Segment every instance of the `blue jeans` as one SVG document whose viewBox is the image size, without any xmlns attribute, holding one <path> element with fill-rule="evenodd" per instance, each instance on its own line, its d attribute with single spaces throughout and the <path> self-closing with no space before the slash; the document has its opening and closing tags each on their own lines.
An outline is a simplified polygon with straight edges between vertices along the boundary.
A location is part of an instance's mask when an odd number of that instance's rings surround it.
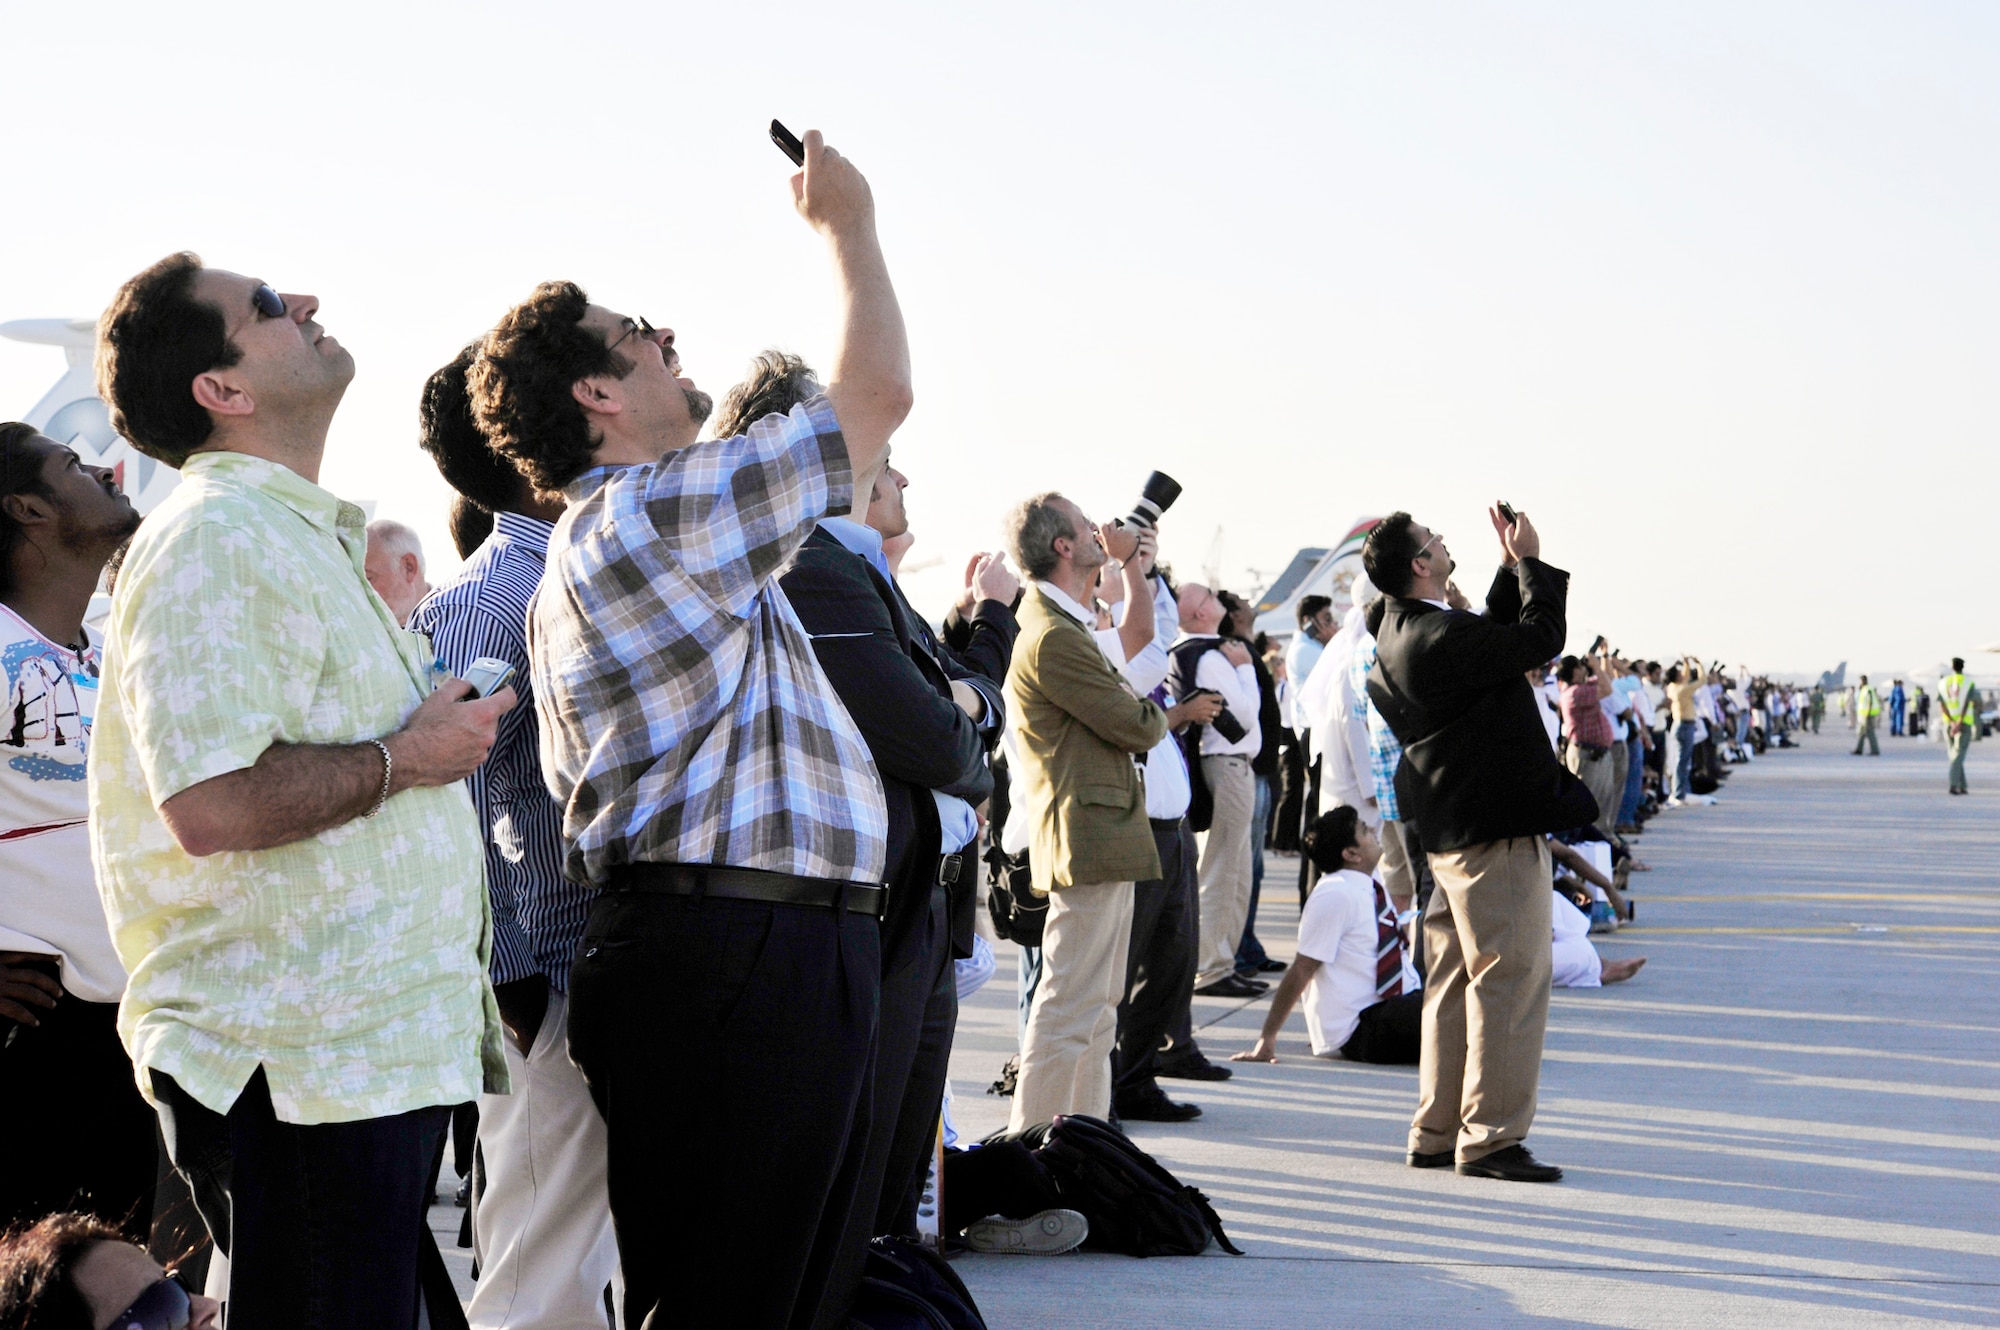
<svg viewBox="0 0 2000 1330">
<path fill-rule="evenodd" d="M 1644 776 L 1644 744 L 1635 725 L 1628 741 L 1628 768 L 1625 787 L 1618 815 L 1618 825 L 1630 825 L 1634 823 L 1643 796 Z"/>
<path fill-rule="evenodd" d="M 1667 761 L 1672 773 L 1671 797 L 1684 800 L 1688 797 L 1697 722 L 1690 721 L 1677 724 L 1670 733 Z"/>
<path fill-rule="evenodd" d="M 1261 883 L 1264 873 L 1264 845 L 1269 835 L 1275 803 L 1273 786 L 1269 778 L 1260 775 L 1255 777 L 1255 792 L 1251 836 L 1251 893 L 1244 931 L 1235 955 L 1235 966 L 1240 971 L 1256 971 L 1267 958 L 1267 953 L 1255 935 L 1254 928 L 1261 892 Z"/>
</svg>

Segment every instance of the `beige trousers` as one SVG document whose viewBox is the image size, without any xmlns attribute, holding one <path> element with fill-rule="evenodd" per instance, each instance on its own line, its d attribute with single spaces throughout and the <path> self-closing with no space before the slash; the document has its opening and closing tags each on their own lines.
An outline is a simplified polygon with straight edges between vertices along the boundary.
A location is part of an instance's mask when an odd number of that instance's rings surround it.
<svg viewBox="0 0 2000 1330">
<path fill-rule="evenodd" d="M 1249 758 L 1206 754 L 1201 759 L 1204 778 L 1211 792 L 1214 810 L 1210 829 L 1200 836 L 1199 883 L 1200 920 L 1195 987 L 1202 988 L 1235 973 L 1235 957 L 1249 914 L 1255 779 Z"/>
<path fill-rule="evenodd" d="M 1107 1118 L 1112 1095 L 1111 1059 L 1115 1042 L 1117 1007 L 1124 994 L 1134 900 L 1133 881 L 1067 886 L 1053 891 L 1044 927 L 1042 973 L 1029 1013 L 1009 1127 L 1014 1133 L 1062 1114 L 1080 1113 Z"/>
<path fill-rule="evenodd" d="M 1581 780 L 1597 802 L 1599 813 L 1594 825 L 1607 834 L 1615 827 L 1619 801 L 1622 795 L 1622 771 L 1615 757 L 1617 745 L 1605 750 L 1601 756 L 1592 756 L 1573 741 L 1565 744 L 1564 763 Z"/>
<path fill-rule="evenodd" d="M 1419 1106 L 1408 1139 L 1412 1153 L 1454 1152 L 1464 1163 L 1525 1140 L 1535 1112 L 1551 984 L 1552 890 L 1550 855 L 1546 841 L 1538 836 L 1510 839 L 1427 856 L 1436 884 L 1423 919 L 1429 968 L 1422 1009 Z"/>
<path fill-rule="evenodd" d="M 1415 897 L 1418 887 L 1418 879 L 1411 859 L 1414 837 L 1409 835 L 1404 822 L 1384 819 L 1380 828 L 1381 857 L 1377 874 L 1387 893 L 1403 907 Z"/>
<path fill-rule="evenodd" d="M 566 1330 L 604 1325 L 603 1289 L 615 1282 L 621 1306 L 623 1293 L 606 1185 L 606 1127 L 580 1071 L 567 1055 L 567 997 L 551 991 L 545 1016 L 530 1053 L 523 1057 L 511 1038 L 502 1037 L 513 1093 L 481 1095 L 479 1132 L 485 1180 L 474 1214 L 474 1238 L 481 1271 L 466 1317 L 474 1330 Z"/>
</svg>

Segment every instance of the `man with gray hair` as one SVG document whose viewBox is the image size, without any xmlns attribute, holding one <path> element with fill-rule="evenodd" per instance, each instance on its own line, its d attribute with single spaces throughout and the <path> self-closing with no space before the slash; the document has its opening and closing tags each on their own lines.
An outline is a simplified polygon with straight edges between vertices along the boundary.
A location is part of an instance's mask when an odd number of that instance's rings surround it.
<svg viewBox="0 0 2000 1330">
<path fill-rule="evenodd" d="M 367 580 L 391 610 L 399 626 L 407 626 L 414 608 L 432 589 L 426 580 L 423 553 L 419 538 L 411 528 L 400 522 L 388 519 L 377 519 L 367 525 L 364 570 Z"/>
<path fill-rule="evenodd" d="M 1093 636 L 1092 585 L 1108 558 L 1132 559 L 1139 545 L 1136 530 L 1116 524 L 1096 528 L 1069 499 L 1049 492 L 1023 502 L 1007 522 L 1011 549 L 1031 585 L 1018 610 L 1020 628 L 1006 682 L 1009 722 L 1019 760 L 1013 777 L 1013 812 L 1030 830 L 1029 858 L 1034 889 L 1051 897 L 1043 938 L 1042 975 L 1029 1012 L 1009 1127 L 1015 1133 L 1063 1114 L 1107 1115 L 1112 1099 L 1111 1061 L 1119 1002 L 1124 995 L 1135 882 L 1162 876 L 1136 759 L 1166 737 L 1166 712 L 1138 694 L 1115 670 Z"/>
</svg>

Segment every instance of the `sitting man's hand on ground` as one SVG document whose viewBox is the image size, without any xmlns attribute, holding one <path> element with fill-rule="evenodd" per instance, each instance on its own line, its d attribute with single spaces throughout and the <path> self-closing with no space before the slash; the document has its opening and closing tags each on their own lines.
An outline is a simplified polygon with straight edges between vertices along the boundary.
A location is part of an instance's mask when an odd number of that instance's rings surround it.
<svg viewBox="0 0 2000 1330">
<path fill-rule="evenodd" d="M 1275 1053 L 1274 1042 L 1260 1038 L 1252 1048 L 1232 1055 L 1230 1060 L 1234 1061 L 1274 1063 L 1279 1061 Z"/>
</svg>

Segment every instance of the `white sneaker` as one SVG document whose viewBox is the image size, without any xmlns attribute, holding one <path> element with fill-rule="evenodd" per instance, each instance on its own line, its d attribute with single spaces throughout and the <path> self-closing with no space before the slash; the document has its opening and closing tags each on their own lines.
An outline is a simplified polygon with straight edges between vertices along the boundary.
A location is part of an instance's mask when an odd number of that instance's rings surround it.
<svg viewBox="0 0 2000 1330">
<path fill-rule="evenodd" d="M 1026 1219 L 1012 1220 L 992 1215 L 967 1227 L 965 1238 L 974 1251 L 991 1254 L 1055 1255 L 1068 1252 L 1078 1247 L 1088 1236 L 1088 1222 L 1081 1213 L 1066 1209 L 1048 1209 Z"/>
<path fill-rule="evenodd" d="M 1662 806 L 1666 808 L 1680 808 L 1685 806 L 1685 801 L 1678 797 L 1669 797 Z"/>
</svg>

